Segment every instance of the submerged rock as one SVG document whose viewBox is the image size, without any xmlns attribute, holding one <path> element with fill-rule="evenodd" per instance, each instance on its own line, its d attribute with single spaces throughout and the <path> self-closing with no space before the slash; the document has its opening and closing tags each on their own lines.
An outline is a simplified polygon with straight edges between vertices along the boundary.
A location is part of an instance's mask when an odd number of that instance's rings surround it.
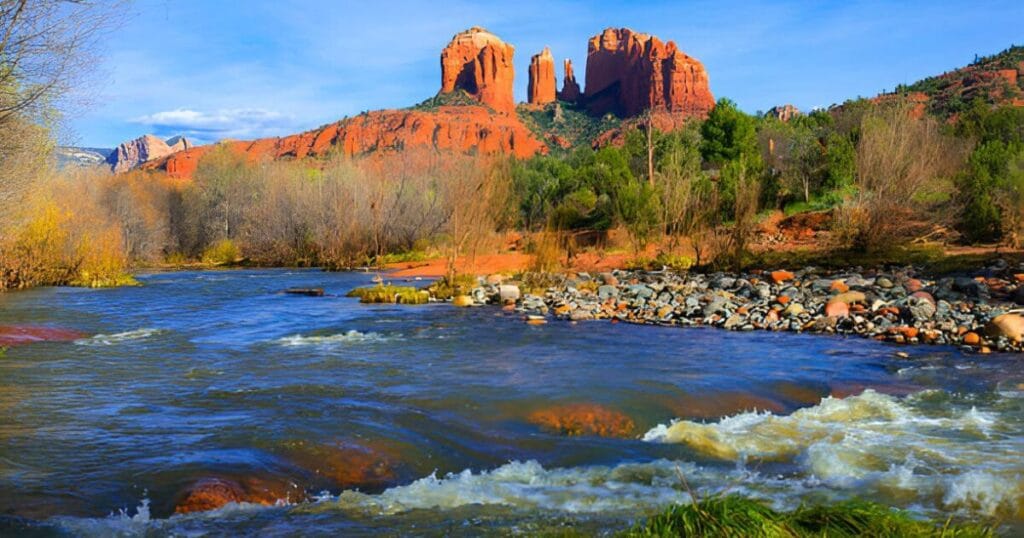
<svg viewBox="0 0 1024 538">
<path fill-rule="evenodd" d="M 528 421 L 543 428 L 563 435 L 574 436 L 590 435 L 604 437 L 628 437 L 632 435 L 635 428 L 633 420 L 621 412 L 601 405 L 588 403 L 579 403 L 551 407 L 529 414 Z"/>
</svg>

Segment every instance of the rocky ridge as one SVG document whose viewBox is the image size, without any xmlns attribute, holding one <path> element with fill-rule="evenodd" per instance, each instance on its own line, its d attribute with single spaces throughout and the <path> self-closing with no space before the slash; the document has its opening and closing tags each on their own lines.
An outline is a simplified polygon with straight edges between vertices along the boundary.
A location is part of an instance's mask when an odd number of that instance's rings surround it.
<svg viewBox="0 0 1024 538">
<path fill-rule="evenodd" d="M 375 152 L 391 152 L 420 147 L 466 153 L 503 154 L 524 158 L 547 151 L 546 146 L 535 137 L 516 117 L 494 113 L 483 106 L 441 106 L 429 111 L 409 110 L 389 110 L 370 112 L 310 131 L 294 135 L 250 141 L 235 141 L 197 147 L 145 163 L 143 169 L 164 170 L 171 178 L 182 179 L 190 178 L 195 171 L 202 156 L 216 147 L 225 146 L 245 156 L 252 162 L 265 159 L 320 157 L 337 150 L 347 156 L 360 156 Z"/>
</svg>

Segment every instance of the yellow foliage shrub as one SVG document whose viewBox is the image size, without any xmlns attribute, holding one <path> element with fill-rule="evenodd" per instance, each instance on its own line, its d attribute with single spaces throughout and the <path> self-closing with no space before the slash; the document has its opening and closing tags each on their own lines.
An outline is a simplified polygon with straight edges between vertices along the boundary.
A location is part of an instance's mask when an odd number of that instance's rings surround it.
<svg viewBox="0 0 1024 538">
<path fill-rule="evenodd" d="M 228 265 L 237 262 L 241 257 L 240 251 L 233 241 L 229 239 L 221 239 L 210 246 L 202 253 L 202 260 L 204 263 L 218 265 Z"/>
</svg>

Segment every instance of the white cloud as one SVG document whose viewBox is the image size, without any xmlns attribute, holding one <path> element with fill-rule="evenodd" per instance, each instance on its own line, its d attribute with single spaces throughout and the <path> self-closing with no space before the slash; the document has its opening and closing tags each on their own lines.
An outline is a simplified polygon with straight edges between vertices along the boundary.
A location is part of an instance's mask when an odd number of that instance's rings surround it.
<svg viewBox="0 0 1024 538">
<path fill-rule="evenodd" d="M 291 116 L 275 111 L 259 108 L 245 108 L 223 109 L 207 112 L 182 108 L 173 110 L 157 112 L 132 119 L 132 123 L 145 126 L 155 134 L 162 136 L 184 135 L 202 142 L 209 142 L 226 138 L 250 139 L 277 135 L 295 128 L 295 119 Z"/>
</svg>

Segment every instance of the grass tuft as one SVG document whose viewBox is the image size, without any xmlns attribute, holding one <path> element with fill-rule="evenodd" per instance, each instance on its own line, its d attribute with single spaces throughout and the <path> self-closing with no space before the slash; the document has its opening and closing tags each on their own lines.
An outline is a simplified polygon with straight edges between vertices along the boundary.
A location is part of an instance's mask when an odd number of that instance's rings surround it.
<svg viewBox="0 0 1024 538">
<path fill-rule="evenodd" d="M 362 303 L 412 304 L 424 304 L 428 302 L 430 297 L 429 292 L 412 287 L 407 287 L 387 285 L 378 285 L 376 286 L 357 288 L 350 291 L 347 295 L 349 297 L 358 297 Z"/>
<path fill-rule="evenodd" d="M 951 538 L 990 537 L 994 535 L 990 528 L 974 524 L 951 525 L 913 519 L 905 512 L 867 501 L 848 501 L 831 505 L 817 505 L 803 506 L 791 512 L 777 512 L 761 502 L 736 495 L 716 495 L 688 505 L 675 505 L 628 530 L 627 536 L 642 537 L 653 536 L 738 537 L 807 538 L 824 536 L 837 538 L 867 536 L 878 537 L 934 537 Z"/>
</svg>

